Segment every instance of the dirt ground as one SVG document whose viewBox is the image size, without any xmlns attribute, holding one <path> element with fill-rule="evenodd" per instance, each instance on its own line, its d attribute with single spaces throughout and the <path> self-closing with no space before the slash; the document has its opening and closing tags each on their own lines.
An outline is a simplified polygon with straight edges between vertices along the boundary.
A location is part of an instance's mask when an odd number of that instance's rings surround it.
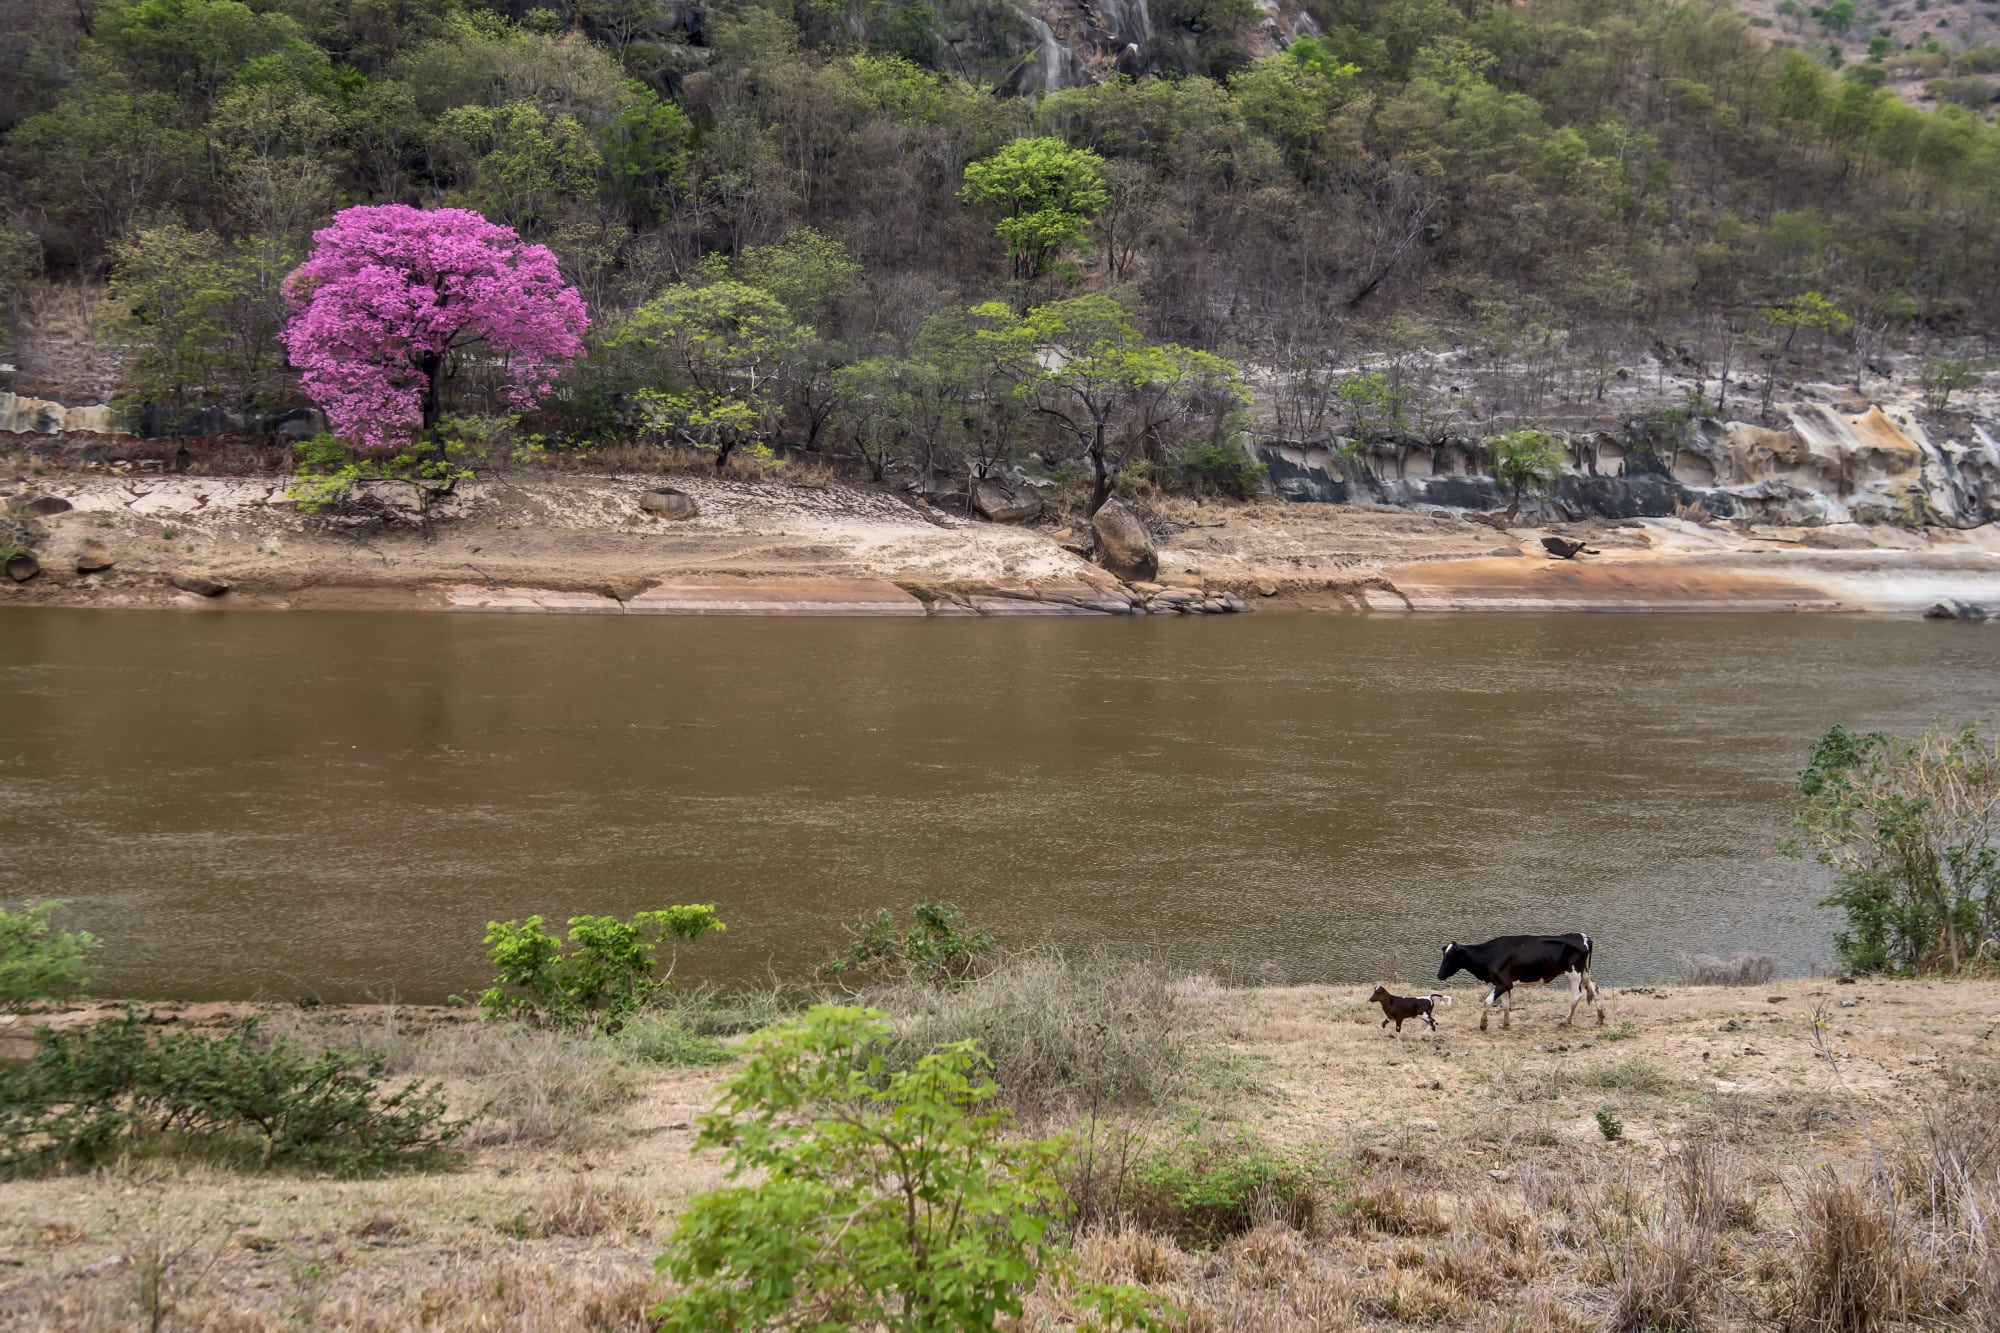
<svg viewBox="0 0 2000 1333">
<path fill-rule="evenodd" d="M 1325 1204 L 1309 1223 L 1270 1222 L 1214 1251 L 1185 1250 L 1167 1238 L 1117 1229 L 1083 1238 L 1078 1261 L 1085 1276 L 1143 1284 L 1174 1300 L 1193 1328 L 1604 1328 L 1692 1144 L 1704 1145 L 1730 1189 L 1732 1221 L 1708 1254 L 1711 1316 L 1701 1327 L 1765 1327 L 1799 1249 L 1798 1199 L 1825 1163 L 1852 1179 L 1874 1160 L 1922 1157 L 1928 1134 L 1968 1106 L 2000 1107 L 2000 982 L 1782 981 L 1759 987 L 1639 988 L 1606 993 L 1607 1026 L 1560 1027 L 1567 996 L 1527 994 L 1510 1030 L 1477 1031 L 1478 994 L 1455 985 L 1439 1031 L 1384 1032 L 1362 986 L 1230 989 L 1196 979 L 1179 986 L 1188 1028 L 1207 1042 L 1179 1099 L 1149 1122 L 1241 1129 L 1325 1172 Z M 650 1262 L 680 1201 L 719 1179 L 715 1162 L 690 1155 L 691 1121 L 711 1101 L 724 1068 L 650 1073 L 631 1097 L 560 1147 L 494 1141 L 470 1148 L 457 1170 L 343 1182 L 139 1161 L 85 1175 L 0 1183 L 0 1327 L 86 1330 L 146 1326 L 213 1329 L 636 1328 L 658 1293 Z M 1076 1317 L 1061 1283 L 1047 1283 L 1032 1300 L 1024 1328 L 1068 1328 Z M 413 1017 L 359 1009 L 286 1020 L 373 1030 Z M 233 1011 L 161 1008 L 163 1021 L 209 1023 Z M 419 1022 L 478 1026 L 462 1014 L 430 1011 Z M 1601 1129 L 1600 1110 L 1623 1126 L 1615 1142 Z"/>
</svg>

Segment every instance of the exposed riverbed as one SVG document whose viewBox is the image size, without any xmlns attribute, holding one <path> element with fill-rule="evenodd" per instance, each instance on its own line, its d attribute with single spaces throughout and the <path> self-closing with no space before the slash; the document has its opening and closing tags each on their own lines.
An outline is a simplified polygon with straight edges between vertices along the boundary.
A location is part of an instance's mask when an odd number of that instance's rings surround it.
<svg viewBox="0 0 2000 1333">
<path fill-rule="evenodd" d="M 1008 937 L 1161 952 L 1178 962 L 1271 979 L 1364 981 L 1391 967 L 1414 976 L 1442 941 L 1514 930 L 1590 929 L 1606 980 L 1631 983 L 1674 973 L 1682 953 L 1761 949 L 1795 973 L 1831 956 L 1819 871 L 1769 856 L 1790 781 L 1811 739 L 1832 722 L 1898 727 L 2000 707 L 2000 629 L 1859 617 L 1255 617 L 1212 620 L 812 621 L 355 614 L 208 617 L 23 608 L 0 615 L 0 898 L 68 897 L 76 920 L 104 937 L 98 991 L 168 997 L 440 998 L 482 980 L 479 940 L 487 919 L 715 901 L 732 928 L 683 959 L 683 972 L 735 976 L 801 967 L 858 911 L 933 896 L 957 900 Z"/>
</svg>

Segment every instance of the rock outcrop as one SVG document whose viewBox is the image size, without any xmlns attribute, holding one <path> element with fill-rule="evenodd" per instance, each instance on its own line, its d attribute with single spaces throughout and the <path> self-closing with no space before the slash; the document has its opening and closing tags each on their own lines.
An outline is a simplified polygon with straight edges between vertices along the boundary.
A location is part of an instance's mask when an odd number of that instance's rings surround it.
<svg viewBox="0 0 2000 1333">
<path fill-rule="evenodd" d="M 1113 499 L 1106 502 L 1092 518 L 1096 563 L 1120 579 L 1128 583 L 1154 579 L 1159 573 L 1158 555 L 1150 534 L 1134 512 L 1120 501 Z"/>
<path fill-rule="evenodd" d="M 231 585 L 205 575 L 183 572 L 175 572 L 168 575 L 168 582 L 173 588 L 206 598 L 217 597 L 229 591 Z"/>
<path fill-rule="evenodd" d="M 681 491 L 670 488 L 660 488 L 644 492 L 639 501 L 639 507 L 644 511 L 657 517 L 672 520 L 682 520 L 694 518 L 699 514 L 699 505 L 693 497 Z"/>
<path fill-rule="evenodd" d="M 1915 413 L 1874 407 L 1851 417 L 1816 403 L 1789 408 L 1784 426 L 1773 428 L 1745 422 L 1703 420 L 1678 444 L 1664 445 L 1610 432 L 1578 433 L 1567 438 L 1570 456 L 1560 476 L 1523 509 L 1526 522 L 1683 516 L 1742 519 L 1797 527 L 1866 521 L 1968 528 L 2000 520 L 2000 446 L 1976 421 L 1935 435 Z M 1359 446 L 1335 439 L 1305 443 L 1266 441 L 1257 449 L 1278 495 L 1291 499 L 1488 510 L 1506 507 L 1507 490 L 1483 471 L 1485 461 L 1467 441 Z"/>
<path fill-rule="evenodd" d="M 100 540 L 90 539 L 83 543 L 75 559 L 75 571 L 81 575 L 101 572 L 115 566 L 115 559 L 107 545 Z"/>
<path fill-rule="evenodd" d="M 1042 497 L 1033 485 L 983 477 L 972 486 L 971 504 L 977 512 L 991 521 L 1007 523 L 1026 522 L 1038 516 L 1042 508 Z"/>
</svg>

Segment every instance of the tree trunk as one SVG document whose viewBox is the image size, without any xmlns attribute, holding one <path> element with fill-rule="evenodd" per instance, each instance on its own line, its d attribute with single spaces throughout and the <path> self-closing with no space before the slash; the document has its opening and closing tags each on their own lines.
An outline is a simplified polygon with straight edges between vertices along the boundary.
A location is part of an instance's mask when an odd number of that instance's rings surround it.
<svg viewBox="0 0 2000 1333">
<path fill-rule="evenodd" d="M 419 364 L 426 378 L 426 387 L 422 405 L 421 435 L 436 451 L 438 463 L 448 462 L 444 445 L 439 433 L 439 423 L 441 419 L 441 383 L 444 367 L 444 357 L 436 352 L 424 355 Z"/>
<path fill-rule="evenodd" d="M 1088 513 L 1093 516 L 1111 496 L 1115 483 L 1115 475 L 1110 469 L 1105 450 L 1105 425 L 1101 420 L 1095 423 L 1093 441 L 1089 451 L 1093 469 L 1093 488 Z"/>
</svg>

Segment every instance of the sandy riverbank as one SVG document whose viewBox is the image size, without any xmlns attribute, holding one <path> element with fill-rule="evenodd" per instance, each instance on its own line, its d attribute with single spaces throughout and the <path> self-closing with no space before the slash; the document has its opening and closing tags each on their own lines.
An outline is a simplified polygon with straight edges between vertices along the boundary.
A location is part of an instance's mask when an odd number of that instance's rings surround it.
<svg viewBox="0 0 2000 1333">
<path fill-rule="evenodd" d="M 1079 1252 L 1087 1273 L 1156 1289 L 1211 1328 L 1599 1328 L 1610 1315 L 1632 1256 L 1669 1214 L 1689 1142 L 1709 1143 L 1730 1197 L 1728 1225 L 1706 1253 L 1719 1328 L 1765 1326 L 1797 1259 L 1800 1193 L 1825 1165 L 1859 1179 L 1874 1146 L 1898 1163 L 1994 1102 L 2000 983 L 1788 980 L 1751 988 L 1643 988 L 1608 992 L 1609 1026 L 1563 1029 L 1553 993 L 1529 994 L 1511 1031 L 1476 1031 L 1476 996 L 1461 987 L 1439 1033 L 1385 1034 L 1362 986 L 1230 989 L 1192 978 L 1175 985 L 1176 1024 L 1200 1050 L 1175 1097 L 1138 1117 L 1144 1134 L 1194 1123 L 1315 1162 L 1325 1175 L 1324 1205 L 1309 1220 L 1271 1221 L 1211 1252 L 1131 1229 L 1086 1237 Z M 633 1328 L 658 1289 L 650 1265 L 666 1226 L 690 1194 L 720 1180 L 716 1161 L 690 1154 L 691 1122 L 711 1101 L 727 1067 L 652 1071 L 561 1137 L 486 1136 L 455 1170 L 360 1181 L 248 1175 L 163 1161 L 132 1162 L 83 1176 L 0 1183 L 0 1326 L 73 1330 L 124 1327 L 148 1281 L 171 1302 L 170 1328 Z M 290 1029 L 397 1050 L 389 1031 L 445 1031 L 454 1052 L 447 1080 L 460 1107 L 478 1105 L 477 1021 L 459 1011 L 277 1013 Z M 1031 1303 L 1027 1328 L 1069 1328 L 1065 1293 L 1047 1284 Z M 212 1024 L 236 1016 L 233 1006 L 158 1006 L 163 1024 Z M 556 1078 L 562 1069 L 519 1062 L 508 1079 Z M 1623 1125 L 1616 1142 L 1600 1130 L 1600 1109 Z M 1827 1052 L 1814 1045 L 1815 1014 L 1826 1023 Z"/>
<path fill-rule="evenodd" d="M 281 609 L 376 608 L 626 614 L 1083 614 L 1140 609 L 1151 590 L 1135 593 L 1072 551 L 1072 526 L 992 524 L 869 487 L 742 481 L 678 474 L 667 480 L 697 498 L 700 516 L 674 523 L 642 513 L 637 498 L 660 477 L 536 475 L 490 479 L 469 487 L 447 516 L 426 524 L 342 524 L 296 512 L 278 478 L 50 475 L 11 482 L 8 501 L 50 496 L 71 508 L 40 519 L 43 573 L 23 585 L 0 579 L 0 605 Z M 1914 614 L 1941 600 L 2000 608 L 2000 535 L 1986 529 L 1747 529 L 1667 519 L 1563 527 L 1595 552 L 1569 562 L 1547 557 L 1540 528 L 1497 529 L 1481 518 L 1354 506 L 1161 500 L 1154 511 L 1161 538 L 1159 585 L 1270 610 L 1849 610 Z M 99 573 L 78 575 L 74 560 L 87 542 L 101 542 L 115 563 Z M 177 573 L 226 582 L 229 593 L 207 599 L 168 582 Z"/>
</svg>

